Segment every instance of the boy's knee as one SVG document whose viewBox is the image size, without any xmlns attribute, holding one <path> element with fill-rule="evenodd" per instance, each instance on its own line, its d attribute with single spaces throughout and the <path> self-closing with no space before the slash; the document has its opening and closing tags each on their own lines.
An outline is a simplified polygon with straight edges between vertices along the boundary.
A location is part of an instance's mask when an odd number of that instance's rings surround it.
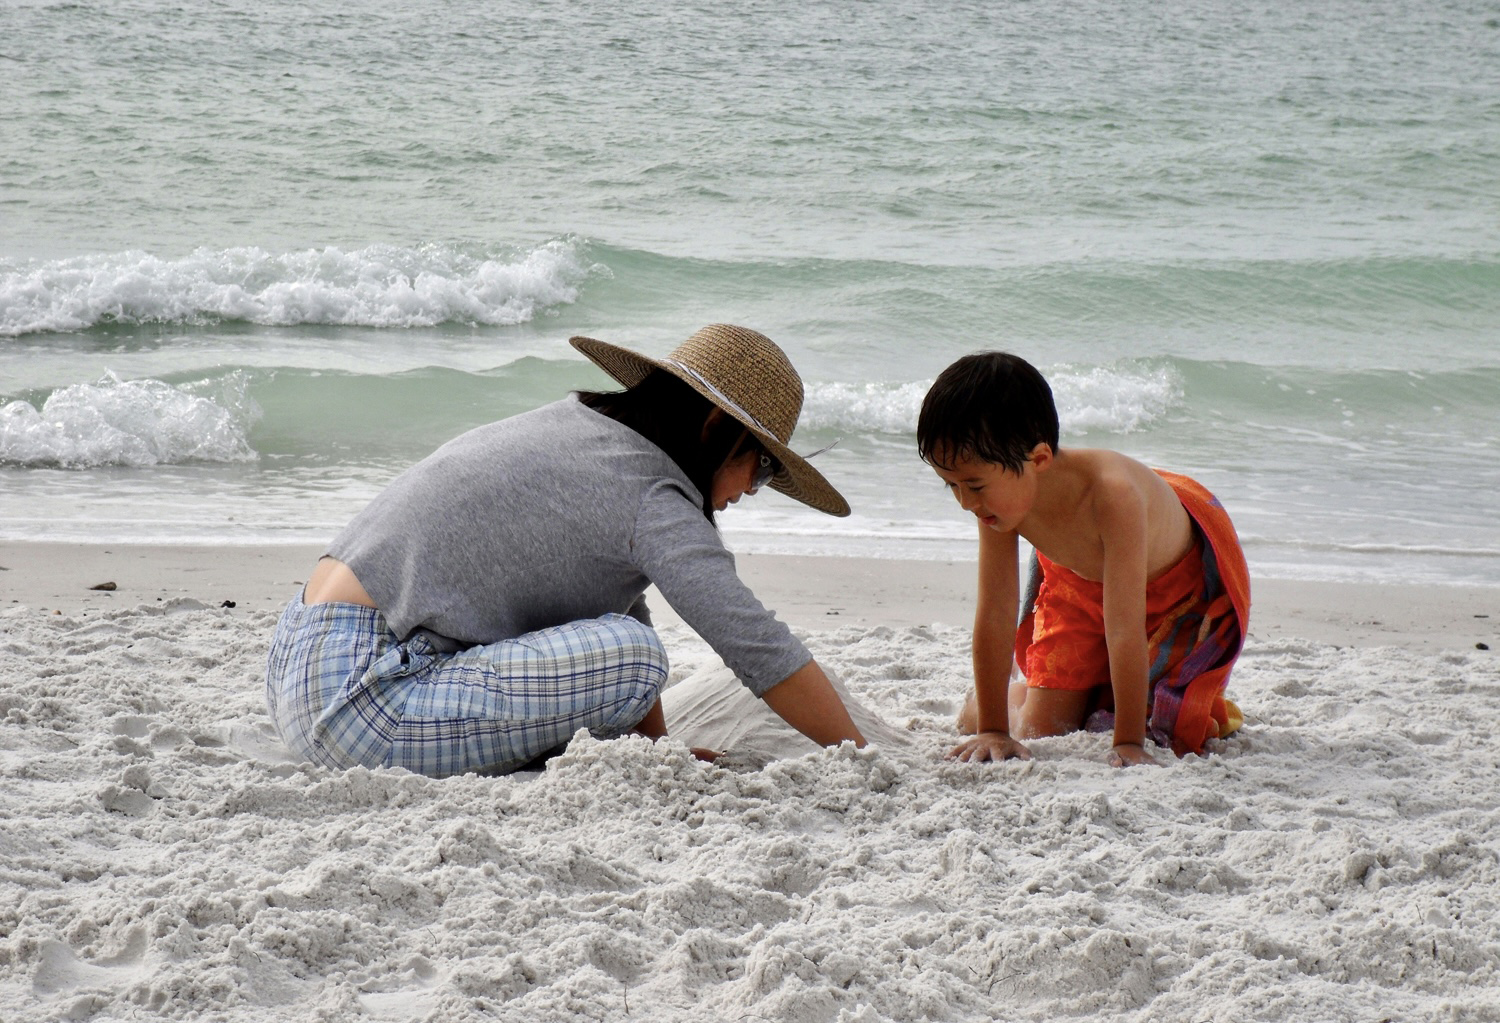
<svg viewBox="0 0 1500 1023">
<path fill-rule="evenodd" d="M 1011 733 L 1022 740 L 1058 736 L 1079 730 L 1082 726 L 1092 699 L 1091 691 L 1063 690 L 1029 686 L 1019 717 L 1018 727 Z"/>
<path fill-rule="evenodd" d="M 975 693 L 971 691 L 968 695 L 956 718 L 956 729 L 959 734 L 969 735 L 977 733 L 977 702 Z"/>
<path fill-rule="evenodd" d="M 1007 700 L 1007 719 L 1013 734 L 1019 735 L 1023 722 L 1023 712 L 1028 688 L 1024 679 L 1014 679 L 1009 683 L 1006 696 Z M 978 734 L 979 729 L 977 695 L 975 691 L 971 690 L 957 716 L 955 724 L 957 732 L 964 735 Z"/>
</svg>

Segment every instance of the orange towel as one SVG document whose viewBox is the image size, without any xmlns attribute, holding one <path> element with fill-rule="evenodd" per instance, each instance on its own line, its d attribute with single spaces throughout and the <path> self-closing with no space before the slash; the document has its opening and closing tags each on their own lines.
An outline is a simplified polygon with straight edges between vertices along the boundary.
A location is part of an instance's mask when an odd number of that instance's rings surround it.
<svg viewBox="0 0 1500 1023">
<path fill-rule="evenodd" d="M 1202 486 L 1187 476 L 1156 470 L 1175 490 L 1203 539 L 1179 563 L 1148 585 L 1147 616 L 1150 698 L 1148 729 L 1154 739 L 1179 755 L 1201 752 L 1205 741 L 1231 732 L 1240 725 L 1238 712 L 1223 698 L 1230 672 L 1240 652 L 1249 621 L 1250 589 L 1248 568 L 1233 525 L 1221 504 Z M 1053 688 L 1090 689 L 1109 685 L 1108 655 L 1103 633 L 1101 584 L 1083 578 L 1037 554 L 1016 637 L 1016 659 L 1029 684 Z"/>
</svg>

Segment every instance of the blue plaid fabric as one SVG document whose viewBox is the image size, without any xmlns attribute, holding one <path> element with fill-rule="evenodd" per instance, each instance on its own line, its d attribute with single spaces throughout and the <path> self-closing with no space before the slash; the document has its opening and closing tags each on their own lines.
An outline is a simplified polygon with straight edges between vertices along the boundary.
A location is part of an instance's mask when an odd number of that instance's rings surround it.
<svg viewBox="0 0 1500 1023">
<path fill-rule="evenodd" d="M 567 741 L 582 727 L 601 739 L 619 736 L 637 724 L 656 700 L 669 672 L 666 653 L 655 631 L 631 617 L 615 614 L 540 630 L 509 640 L 444 654 L 420 631 L 400 642 L 377 610 L 339 602 L 306 606 L 298 595 L 283 612 L 272 641 L 267 672 L 267 709 L 284 742 L 297 754 L 327 767 L 399 767 L 431 777 L 512 771 Z"/>
</svg>

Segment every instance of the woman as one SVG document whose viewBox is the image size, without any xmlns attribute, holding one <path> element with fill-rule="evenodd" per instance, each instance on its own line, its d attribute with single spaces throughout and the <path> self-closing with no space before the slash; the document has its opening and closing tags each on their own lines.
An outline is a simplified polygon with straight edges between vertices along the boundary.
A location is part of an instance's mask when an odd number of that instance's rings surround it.
<svg viewBox="0 0 1500 1023">
<path fill-rule="evenodd" d="M 713 523 L 716 512 L 767 485 L 828 514 L 847 515 L 849 505 L 820 474 L 787 446 L 801 409 L 802 382 L 778 346 L 754 330 L 711 324 L 660 361 L 587 337 L 570 343 L 627 388 L 624 392 L 581 394 L 469 431 L 402 474 L 338 535 L 278 624 L 269 656 L 267 696 L 271 718 L 290 749 L 327 767 L 397 766 L 429 776 L 513 771 L 566 743 L 580 727 L 602 738 L 634 731 L 656 739 L 667 733 L 658 695 L 667 677 L 667 658 L 642 596 L 653 582 L 684 621 L 708 642 L 742 681 L 787 723 L 818 743 L 865 742 L 828 679 L 803 645 L 743 585 Z"/>
</svg>

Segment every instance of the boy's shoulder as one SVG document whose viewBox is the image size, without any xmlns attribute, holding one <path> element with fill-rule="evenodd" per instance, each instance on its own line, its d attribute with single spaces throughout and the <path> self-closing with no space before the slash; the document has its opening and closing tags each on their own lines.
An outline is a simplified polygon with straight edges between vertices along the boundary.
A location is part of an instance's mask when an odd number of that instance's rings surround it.
<svg viewBox="0 0 1500 1023">
<path fill-rule="evenodd" d="M 1106 493 L 1114 486 L 1132 485 L 1138 487 L 1142 485 L 1154 486 L 1163 482 L 1159 474 L 1146 464 L 1115 450 L 1098 448 L 1067 448 L 1065 457 L 1069 470 L 1078 478 L 1090 484 L 1106 484 Z"/>
<path fill-rule="evenodd" d="M 1069 449 L 1059 455 L 1054 481 L 1069 496 L 1062 506 L 1070 509 L 1052 518 L 1054 527 L 1067 527 L 1073 534 L 1102 536 L 1115 527 L 1144 515 L 1148 523 L 1162 516 L 1172 518 L 1180 503 L 1171 484 L 1153 468 L 1125 454 L 1109 449 Z M 1059 538 L 1066 546 L 1068 539 Z"/>
</svg>

